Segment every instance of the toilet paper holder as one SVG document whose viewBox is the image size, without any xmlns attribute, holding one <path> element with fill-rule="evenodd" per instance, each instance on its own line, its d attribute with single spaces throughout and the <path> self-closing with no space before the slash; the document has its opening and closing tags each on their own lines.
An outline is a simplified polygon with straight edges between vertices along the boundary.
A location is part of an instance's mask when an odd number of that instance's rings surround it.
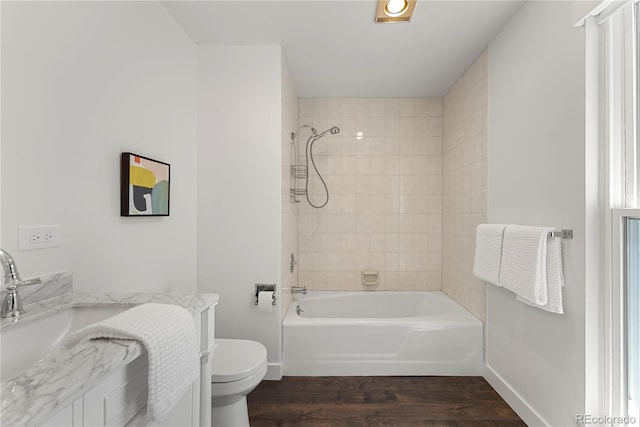
<svg viewBox="0 0 640 427">
<path fill-rule="evenodd" d="M 275 292 L 276 286 L 275 284 L 255 284 L 255 286 L 254 305 L 258 305 L 258 296 L 260 292 L 264 291 L 268 292 L 270 291 L 274 292 L 272 296 L 272 305 L 275 306 L 276 304 L 276 296 Z"/>
</svg>

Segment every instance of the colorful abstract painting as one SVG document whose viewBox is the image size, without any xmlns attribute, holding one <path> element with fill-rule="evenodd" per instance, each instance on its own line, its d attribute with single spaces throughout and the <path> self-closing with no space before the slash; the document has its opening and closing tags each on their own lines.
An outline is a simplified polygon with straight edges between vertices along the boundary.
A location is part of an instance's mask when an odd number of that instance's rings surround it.
<svg viewBox="0 0 640 427">
<path fill-rule="evenodd" d="M 126 152 L 121 154 L 121 216 L 169 216 L 170 165 L 169 164 L 150 159 L 133 153 Z"/>
</svg>

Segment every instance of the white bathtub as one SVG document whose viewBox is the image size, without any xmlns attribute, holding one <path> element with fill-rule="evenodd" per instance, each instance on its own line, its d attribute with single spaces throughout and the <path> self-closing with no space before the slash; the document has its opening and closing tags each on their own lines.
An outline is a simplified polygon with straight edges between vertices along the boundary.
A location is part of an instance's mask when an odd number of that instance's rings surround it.
<svg viewBox="0 0 640 427">
<path fill-rule="evenodd" d="M 290 304 L 283 322 L 283 352 L 284 374 L 290 376 L 424 375 L 481 375 L 483 362 L 483 330 L 482 322 L 442 292 L 403 292 L 381 291 L 363 292 L 311 291 L 305 296 L 300 296 Z M 298 306 L 302 310 L 299 315 L 296 311 Z"/>
</svg>

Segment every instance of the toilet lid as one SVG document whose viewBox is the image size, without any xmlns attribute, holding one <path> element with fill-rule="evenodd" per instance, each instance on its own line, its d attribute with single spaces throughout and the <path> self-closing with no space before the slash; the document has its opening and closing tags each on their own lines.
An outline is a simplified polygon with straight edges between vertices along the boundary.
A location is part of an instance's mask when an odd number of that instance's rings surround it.
<svg viewBox="0 0 640 427">
<path fill-rule="evenodd" d="M 249 377 L 261 369 L 267 362 L 267 354 L 266 349 L 261 343 L 247 340 L 225 339 L 221 339 L 215 338 L 216 345 L 212 361 L 212 382 L 219 383 L 237 381 Z"/>
</svg>

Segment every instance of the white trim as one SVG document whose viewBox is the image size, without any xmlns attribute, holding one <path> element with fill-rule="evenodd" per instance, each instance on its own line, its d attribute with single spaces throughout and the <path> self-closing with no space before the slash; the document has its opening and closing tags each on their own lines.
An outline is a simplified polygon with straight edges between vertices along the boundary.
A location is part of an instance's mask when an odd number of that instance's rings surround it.
<svg viewBox="0 0 640 427">
<path fill-rule="evenodd" d="M 608 154 L 607 175 L 609 179 L 609 199 L 611 207 L 623 207 L 625 203 L 624 181 L 625 175 L 624 155 L 625 121 L 625 79 L 624 74 L 625 56 L 624 43 L 625 39 L 624 24 L 624 10 L 618 10 L 602 25 L 605 42 L 605 86 L 605 105 L 607 128 L 606 135 L 607 145 L 605 150 Z"/>
<path fill-rule="evenodd" d="M 573 27 L 580 27 L 586 24 L 589 18 L 596 17 L 601 21 L 606 18 L 612 13 L 620 7 L 625 4 L 627 0 L 604 0 L 595 7 L 575 23 Z"/>
<path fill-rule="evenodd" d="M 585 412 L 593 414 L 604 413 L 605 401 L 603 391 L 605 382 L 604 359 L 604 310 L 603 306 L 604 292 L 602 285 L 604 281 L 604 227 L 603 220 L 606 209 L 605 196 L 602 190 L 606 188 L 606 178 L 604 172 L 603 138 L 605 127 L 600 125 L 603 121 L 603 86 L 603 69 L 601 61 L 602 47 L 599 25 L 594 17 L 589 17 L 586 21 L 586 53 L 585 57 L 586 71 L 585 81 L 586 85 L 585 102 L 586 106 L 585 155 L 585 202 L 586 206 L 585 225 L 586 272 L 585 277 L 585 312 L 591 314 L 585 317 Z"/>
<path fill-rule="evenodd" d="M 593 16 L 597 16 L 600 24 L 604 23 L 608 19 L 619 10 L 627 6 L 638 2 L 638 0 L 622 0 L 620 1 L 606 1 L 597 8 L 592 12 Z"/>
<path fill-rule="evenodd" d="M 624 207 L 632 207 L 637 206 L 637 137 L 636 129 L 637 125 L 636 114 L 637 90 L 635 77 L 637 72 L 636 65 L 637 61 L 636 48 L 636 13 L 637 3 L 631 3 L 623 9 L 623 50 L 622 67 L 624 91 L 622 95 L 624 128 L 623 143 L 624 174 L 623 178 L 626 185 L 624 189 Z"/>
<path fill-rule="evenodd" d="M 633 3 L 625 11 L 625 62 L 624 66 L 625 74 L 625 163 L 625 207 L 638 207 L 640 200 L 638 177 L 639 173 L 640 151 L 638 147 L 638 55 L 638 3 Z"/>
<path fill-rule="evenodd" d="M 599 23 L 602 29 L 601 40 L 605 47 L 602 59 L 604 66 L 604 98 L 602 106 L 606 114 L 605 119 L 607 145 L 602 148 L 609 154 L 608 170 L 611 207 L 635 207 L 640 201 L 640 186 L 638 182 L 640 163 L 640 154 L 638 148 L 637 116 L 638 112 L 638 61 L 637 48 L 638 44 L 637 21 L 638 0 L 628 0 L 607 11 L 606 17 L 600 17 Z"/>
<path fill-rule="evenodd" d="M 551 426 L 534 408 L 489 365 L 485 365 L 484 374 L 483 376 L 486 380 L 525 423 L 528 426 Z"/>
<path fill-rule="evenodd" d="M 282 364 L 280 363 L 268 363 L 267 371 L 264 378 L 266 380 L 281 380 L 283 375 L 283 371 Z"/>
</svg>

